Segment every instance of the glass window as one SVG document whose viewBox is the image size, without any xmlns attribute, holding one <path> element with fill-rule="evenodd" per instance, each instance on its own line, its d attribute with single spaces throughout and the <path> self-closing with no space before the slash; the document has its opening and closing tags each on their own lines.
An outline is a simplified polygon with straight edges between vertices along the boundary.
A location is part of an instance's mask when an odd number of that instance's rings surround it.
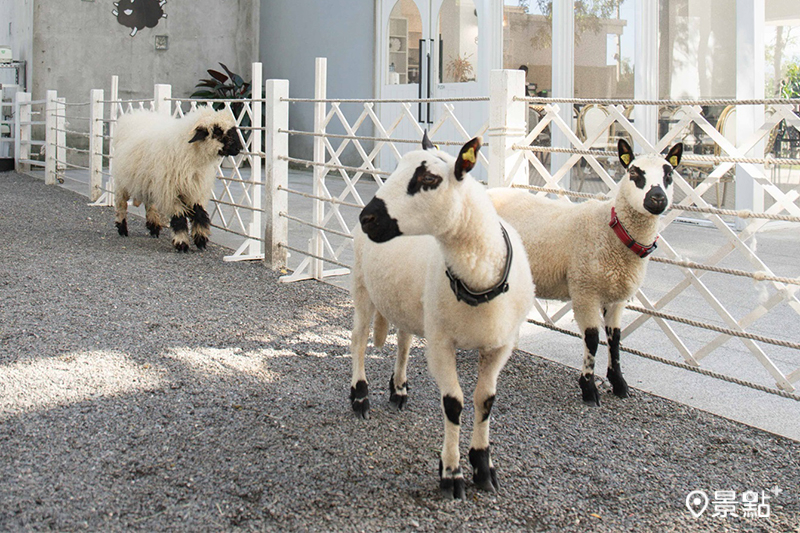
<svg viewBox="0 0 800 533">
<path fill-rule="evenodd" d="M 457 83 L 475 81 L 477 76 L 478 40 L 478 15 L 474 0 L 444 0 L 440 8 L 438 22 L 439 60 L 439 83 Z"/>
<path fill-rule="evenodd" d="M 422 35 L 422 23 L 419 11 L 413 0 L 398 0 L 390 13 L 388 33 L 388 54 L 386 83 L 390 85 L 415 83 L 419 83 L 419 41 Z"/>
<path fill-rule="evenodd" d="M 551 88 L 552 49 L 551 44 L 551 18 L 549 8 L 550 3 L 540 5 L 534 1 L 532 6 L 530 0 L 505 0 L 503 20 L 503 69 L 521 69 L 526 71 L 527 94 L 547 96 Z"/>
</svg>

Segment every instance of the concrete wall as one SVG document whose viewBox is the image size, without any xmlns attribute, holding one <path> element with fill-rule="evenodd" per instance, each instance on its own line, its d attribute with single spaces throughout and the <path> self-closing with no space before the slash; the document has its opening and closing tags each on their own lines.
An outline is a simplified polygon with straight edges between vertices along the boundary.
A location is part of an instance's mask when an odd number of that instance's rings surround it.
<svg viewBox="0 0 800 533">
<path fill-rule="evenodd" d="M 375 3 L 371 1 L 332 0 L 262 0 L 260 23 L 260 59 L 263 63 L 265 78 L 289 79 L 291 97 L 314 97 L 315 57 L 327 57 L 328 79 L 327 92 L 329 98 L 374 98 Z M 313 104 L 299 103 L 290 105 L 290 128 L 298 130 L 313 131 Z M 311 158 L 313 141 L 311 137 L 290 136 L 290 155 L 306 159 Z M 341 107 L 350 121 L 358 117 L 363 108 L 361 104 L 349 104 Z M 360 158 L 348 151 L 345 164 L 360 164 Z M 359 134 L 372 135 L 372 128 L 361 128 Z M 333 126 L 328 130 L 335 133 L 344 133 L 343 129 Z"/>
<path fill-rule="evenodd" d="M 218 68 L 218 62 L 222 62 L 246 80 L 250 79 L 250 64 L 257 60 L 259 0 L 196 0 L 189 2 L 170 0 L 162 7 L 168 18 L 161 18 L 155 27 L 139 29 L 134 37 L 131 28 L 121 25 L 112 13 L 115 8 L 112 0 L 89 0 L 66 2 L 62 0 L 37 0 L 33 14 L 33 33 L 32 90 L 34 99 L 44 98 L 46 90 L 55 89 L 70 102 L 86 102 L 91 88 L 109 89 L 111 76 L 115 74 L 120 77 L 120 96 L 124 99 L 152 97 L 154 83 L 171 83 L 174 97 L 190 96 L 199 78 L 206 77 L 206 68 Z M 168 50 L 155 50 L 155 38 L 158 34 L 168 36 Z M 158 1 L 146 0 L 138 4 Z"/>
</svg>

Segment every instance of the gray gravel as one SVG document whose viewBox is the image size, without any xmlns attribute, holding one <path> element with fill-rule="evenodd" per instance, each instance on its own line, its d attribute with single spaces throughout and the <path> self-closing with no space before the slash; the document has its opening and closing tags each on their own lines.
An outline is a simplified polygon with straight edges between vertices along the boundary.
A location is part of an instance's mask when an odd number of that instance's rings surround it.
<svg viewBox="0 0 800 533">
<path fill-rule="evenodd" d="M 411 394 L 406 412 L 391 412 L 385 390 L 392 368 L 391 345 L 368 359 L 373 409 L 370 421 L 355 420 L 348 404 L 350 363 L 348 348 L 352 309 L 346 292 L 318 283 L 279 284 L 276 275 L 258 263 L 223 263 L 227 251 L 213 245 L 204 253 L 175 254 L 166 235 L 151 240 L 141 219 L 129 219 L 131 238 L 121 239 L 114 230 L 112 208 L 87 207 L 85 198 L 16 173 L 1 173 L 0 186 L 0 530 L 285 531 L 444 531 L 795 531 L 800 523 L 800 444 L 638 391 L 627 401 L 605 394 L 602 407 L 588 408 L 581 404 L 574 371 L 518 351 L 501 376 L 491 437 L 502 486 L 498 494 L 482 493 L 468 483 L 466 502 L 445 502 L 438 495 L 436 473 L 442 429 L 436 388 L 428 375 L 420 343 L 414 346 L 409 372 Z M 771 518 L 692 518 L 683 505 L 690 490 L 766 490 L 777 485 L 785 491 L 771 500 Z M 475 353 L 464 353 L 460 362 L 465 392 L 474 387 Z M 466 454 L 472 414 L 470 405 L 465 409 L 462 453 Z"/>
</svg>

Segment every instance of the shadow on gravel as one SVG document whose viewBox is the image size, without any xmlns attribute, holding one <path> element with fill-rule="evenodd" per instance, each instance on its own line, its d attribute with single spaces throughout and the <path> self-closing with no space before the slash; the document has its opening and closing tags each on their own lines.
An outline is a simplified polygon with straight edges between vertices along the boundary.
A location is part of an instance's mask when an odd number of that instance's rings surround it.
<svg viewBox="0 0 800 533">
<path fill-rule="evenodd" d="M 393 335 L 384 351 L 370 349 L 367 366 L 373 408 L 371 420 L 356 420 L 349 407 L 351 305 L 345 292 L 317 283 L 279 284 L 276 275 L 257 263 L 222 263 L 226 251 L 213 246 L 205 253 L 175 254 L 166 235 L 150 240 L 140 219 L 130 218 L 131 237 L 123 240 L 114 233 L 112 209 L 86 207 L 84 199 L 15 174 L 0 174 L 0 233 L 4 240 L 0 263 L 0 530 L 285 530 L 636 531 L 790 531 L 798 526 L 799 444 L 640 392 L 625 401 L 606 394 L 599 409 L 581 404 L 573 371 L 518 351 L 501 375 L 491 435 L 502 489 L 496 495 L 479 492 L 468 482 L 466 501 L 451 503 L 439 499 L 436 474 L 442 427 L 437 389 L 428 374 L 420 343 L 415 344 L 409 367 L 410 400 L 401 414 L 388 408 L 387 384 L 393 367 Z M 764 491 L 777 486 L 785 491 L 771 501 L 771 518 L 691 517 L 683 504 L 689 491 Z M 459 362 L 465 394 L 470 395 L 475 383 L 476 354 L 465 351 Z M 464 411 L 461 452 L 466 455 L 473 418 L 470 402 Z M 472 475 L 465 456 L 461 458 L 468 480 Z M 46 205 L 56 212 L 39 219 Z"/>
</svg>

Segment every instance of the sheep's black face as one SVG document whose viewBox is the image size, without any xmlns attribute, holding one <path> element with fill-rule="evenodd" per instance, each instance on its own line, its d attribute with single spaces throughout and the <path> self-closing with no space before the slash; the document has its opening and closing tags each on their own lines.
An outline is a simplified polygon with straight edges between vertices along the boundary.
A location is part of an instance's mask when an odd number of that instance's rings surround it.
<svg viewBox="0 0 800 533">
<path fill-rule="evenodd" d="M 222 145 L 222 147 L 218 153 L 222 156 L 234 156 L 238 155 L 242 148 L 237 129 L 234 127 L 230 128 L 227 132 L 223 132 L 222 128 L 215 126 L 214 131 L 214 138 L 218 140 Z"/>
<path fill-rule="evenodd" d="M 383 243 L 403 234 L 399 228 L 397 221 L 389 215 L 385 202 L 376 196 L 365 206 L 359 216 L 359 220 L 363 231 L 373 241 L 377 243 Z"/>
</svg>

